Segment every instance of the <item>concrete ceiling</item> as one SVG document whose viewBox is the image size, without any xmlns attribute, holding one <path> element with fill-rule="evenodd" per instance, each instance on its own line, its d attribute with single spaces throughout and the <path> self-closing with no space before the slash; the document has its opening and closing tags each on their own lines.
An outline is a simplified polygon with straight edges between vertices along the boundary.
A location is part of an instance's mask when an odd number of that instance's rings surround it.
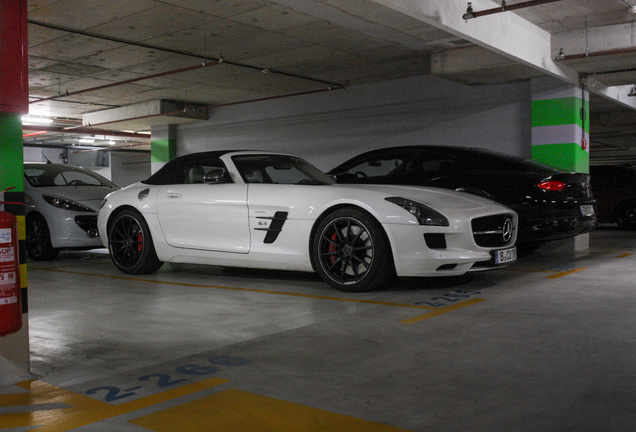
<svg viewBox="0 0 636 432">
<path fill-rule="evenodd" d="M 76 145 L 80 137 L 96 139 L 93 145 L 112 148 L 149 149 L 149 135 L 140 135 L 154 125 L 201 121 L 205 108 L 310 92 L 318 92 L 422 74 L 433 74 L 471 85 L 495 84 L 549 74 L 586 75 L 610 90 L 636 84 L 636 15 L 629 10 L 636 0 L 559 0 L 499 13 L 499 20 L 514 20 L 548 36 L 548 67 L 524 58 L 521 48 L 506 48 L 489 41 L 497 21 L 491 21 L 490 34 L 466 31 L 473 24 L 461 19 L 468 3 L 456 0 L 324 0 L 42 0 L 28 0 L 30 114 L 55 120 L 46 128 L 25 125 L 25 145 Z M 624 103 L 592 93 L 591 100 L 591 150 L 636 147 L 636 113 L 631 102 Z M 418 10 L 437 4 L 461 24 L 448 25 L 449 19 Z M 477 0 L 472 2 L 475 12 L 501 6 L 501 1 Z M 566 59 L 557 63 L 552 61 L 562 47 Z M 529 3 L 524 0 L 507 0 L 507 6 Z M 470 20 L 486 22 L 486 16 Z"/>
</svg>

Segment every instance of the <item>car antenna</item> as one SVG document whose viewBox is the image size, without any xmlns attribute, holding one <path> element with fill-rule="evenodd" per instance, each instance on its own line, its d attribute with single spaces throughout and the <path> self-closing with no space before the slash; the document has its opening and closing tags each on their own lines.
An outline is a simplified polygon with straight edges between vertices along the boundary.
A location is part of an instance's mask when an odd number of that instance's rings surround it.
<svg viewBox="0 0 636 432">
<path fill-rule="evenodd" d="M 52 162 L 45 156 L 47 155 L 42 154 L 42 156 L 46 159 L 47 163 L 48 164 L 52 164 Z"/>
</svg>

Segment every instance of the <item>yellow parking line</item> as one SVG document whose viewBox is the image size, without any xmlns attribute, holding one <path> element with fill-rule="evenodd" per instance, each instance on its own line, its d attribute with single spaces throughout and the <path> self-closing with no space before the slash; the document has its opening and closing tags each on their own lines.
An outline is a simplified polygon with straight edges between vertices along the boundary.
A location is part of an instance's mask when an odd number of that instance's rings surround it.
<svg viewBox="0 0 636 432">
<path fill-rule="evenodd" d="M 621 254 L 616 257 L 618 258 L 623 258 L 633 255 L 632 253 L 623 253 L 625 254 Z"/>
<path fill-rule="evenodd" d="M 576 268 L 571 270 L 557 273 L 555 275 L 549 276 L 548 275 L 547 279 L 554 279 L 569 275 L 571 274 L 585 270 L 587 269 L 585 268 Z"/>
<path fill-rule="evenodd" d="M 439 309 L 431 306 L 418 305 L 359 299 L 355 299 L 327 296 L 285 292 L 272 290 L 268 290 L 248 288 L 232 287 L 174 282 L 119 276 L 105 275 L 67 270 L 61 270 L 58 268 L 42 268 L 41 270 L 89 276 L 101 277 L 139 282 L 180 286 L 199 288 L 209 288 L 227 290 L 281 295 L 297 297 L 337 301 L 379 305 L 388 306 L 432 310 Z"/>
<path fill-rule="evenodd" d="M 211 388 L 230 381 L 215 377 L 121 404 L 114 405 L 63 389 L 38 380 L 32 380 L 15 384 L 29 391 L 28 396 L 4 395 L 0 398 L 0 407 L 5 403 L 9 406 L 24 405 L 36 406 L 47 403 L 62 403 L 67 405 L 71 408 L 64 408 L 0 414 L 0 428 L 16 428 L 38 426 L 37 432 L 62 432 L 152 406 L 170 400 Z"/>
<path fill-rule="evenodd" d="M 404 324 L 412 324 L 444 314 L 461 308 L 485 301 L 485 299 L 481 299 L 475 298 L 453 305 L 442 308 L 438 308 L 434 311 L 421 315 L 404 320 L 398 322 Z"/>
<path fill-rule="evenodd" d="M 410 432 L 405 429 L 315 408 L 233 388 L 224 391 L 138 418 L 130 420 L 129 423 L 154 432 L 193 432 L 210 431 L 225 432 L 248 431 L 291 431 L 314 432 L 339 431 L 356 432 Z"/>
</svg>

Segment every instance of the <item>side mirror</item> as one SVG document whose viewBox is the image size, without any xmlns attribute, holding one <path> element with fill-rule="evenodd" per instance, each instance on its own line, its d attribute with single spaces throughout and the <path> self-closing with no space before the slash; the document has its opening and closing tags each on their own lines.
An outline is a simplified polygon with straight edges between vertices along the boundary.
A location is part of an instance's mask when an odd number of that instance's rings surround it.
<svg viewBox="0 0 636 432">
<path fill-rule="evenodd" d="M 344 172 L 338 172 L 331 174 L 331 176 L 336 182 L 340 183 L 344 183 L 351 182 L 351 180 L 355 178 L 355 176 L 346 171 Z"/>
</svg>

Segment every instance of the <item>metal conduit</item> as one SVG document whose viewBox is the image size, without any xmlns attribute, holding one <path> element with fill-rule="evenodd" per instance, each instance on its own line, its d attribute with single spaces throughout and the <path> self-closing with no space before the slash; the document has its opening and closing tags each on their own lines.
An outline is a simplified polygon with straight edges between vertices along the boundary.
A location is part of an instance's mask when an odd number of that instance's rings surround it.
<svg viewBox="0 0 636 432">
<path fill-rule="evenodd" d="M 205 62 L 201 64 L 175 70 L 135 78 L 99 86 L 76 91 L 68 92 L 51 97 L 34 100 L 29 102 L 31 104 L 50 100 L 79 94 L 103 89 L 127 84 L 173 74 L 190 71 L 203 68 L 217 65 L 221 63 L 221 61 L 214 61 L 210 60 L 209 62 Z"/>
<path fill-rule="evenodd" d="M 556 2 L 562 0 L 534 0 L 510 5 L 506 5 L 505 0 L 502 3 L 502 7 L 489 9 L 487 10 L 475 12 L 473 11 L 470 2 L 467 11 L 462 17 L 466 20 L 482 16 L 525 8 L 535 6 Z"/>
<path fill-rule="evenodd" d="M 208 59 L 204 56 L 189 52 L 185 52 L 122 39 L 97 34 L 57 25 L 53 25 L 29 19 L 27 23 L 39 26 L 95 38 L 107 40 L 124 44 L 176 54 L 204 59 L 202 63 L 194 66 L 132 79 L 100 86 L 72 92 L 68 92 L 50 97 L 32 101 L 29 103 L 35 103 L 88 92 L 154 78 L 198 69 L 206 67 L 218 65 L 222 63 L 234 66 L 262 72 L 265 72 L 327 85 L 331 88 L 346 88 L 346 85 L 326 81 L 270 69 L 225 60 L 221 58 L 217 59 Z"/>
<path fill-rule="evenodd" d="M 141 134 L 132 132 L 128 132 L 105 130 L 81 127 L 69 128 L 50 126 L 23 125 L 23 130 L 36 131 L 35 133 L 24 135 L 22 136 L 31 136 L 43 133 L 72 133 L 77 134 L 100 135 L 115 137 L 136 138 L 148 138 L 148 134 Z"/>
<path fill-rule="evenodd" d="M 584 53 L 569 55 L 559 56 L 558 61 L 561 61 L 573 59 L 579 59 L 589 57 L 617 54 L 628 53 L 636 52 L 636 47 L 630 47 L 626 48 L 616 49 L 595 52 L 589 53 Z"/>
</svg>

